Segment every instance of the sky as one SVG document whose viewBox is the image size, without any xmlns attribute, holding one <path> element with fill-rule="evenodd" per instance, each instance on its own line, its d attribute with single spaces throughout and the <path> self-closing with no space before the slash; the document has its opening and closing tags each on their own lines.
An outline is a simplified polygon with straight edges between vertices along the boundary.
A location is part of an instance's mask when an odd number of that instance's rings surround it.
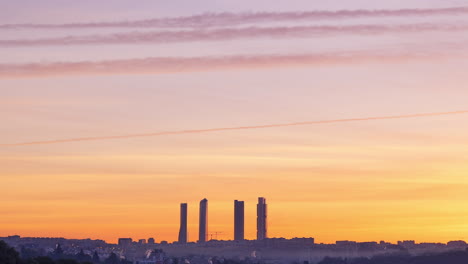
<svg viewBox="0 0 468 264">
<path fill-rule="evenodd" d="M 426 0 L 329 0 L 259 0 L 255 1 L 201 0 L 197 1 L 123 0 L 106 1 L 30 0 L 0 1 L 0 179 L 2 183 L 2 198 L 0 202 L 0 236 L 10 235 L 101 239 L 115 243 L 119 237 L 148 238 L 171 241 L 177 240 L 180 203 L 188 203 L 189 241 L 198 239 L 198 203 L 203 198 L 209 199 L 209 232 L 221 232 L 219 239 L 233 239 L 234 200 L 245 200 L 246 239 L 255 239 L 257 197 L 266 197 L 268 205 L 268 236 L 273 237 L 314 237 L 318 243 L 332 243 L 336 240 L 446 242 L 452 240 L 468 240 L 468 152 L 468 113 L 403 118 L 172 134 L 153 136 L 50 143 L 56 140 L 252 126 L 459 111 L 467 111 L 468 85 L 468 1 Z"/>
</svg>

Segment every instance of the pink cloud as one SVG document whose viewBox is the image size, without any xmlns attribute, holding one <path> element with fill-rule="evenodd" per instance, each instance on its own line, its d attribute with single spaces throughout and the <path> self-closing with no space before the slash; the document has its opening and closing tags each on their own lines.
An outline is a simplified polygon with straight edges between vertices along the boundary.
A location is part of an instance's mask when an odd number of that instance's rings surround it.
<svg viewBox="0 0 468 264">
<path fill-rule="evenodd" d="M 88 23 L 52 24 L 8 24 L 0 25 L 0 28 L 6 29 L 25 28 L 114 28 L 118 27 L 137 28 L 149 27 L 168 28 L 214 27 L 221 26 L 227 26 L 267 22 L 290 21 L 309 21 L 331 19 L 347 19 L 369 17 L 386 17 L 421 16 L 448 15 L 464 15 L 468 14 L 468 7 L 449 7 L 451 8 L 429 9 L 409 9 L 387 10 L 349 10 L 327 11 L 282 12 L 262 12 L 240 13 L 208 13 L 190 16 L 129 21 L 102 22 Z"/>
<path fill-rule="evenodd" d="M 445 25 L 423 24 L 406 24 L 404 25 L 362 25 L 340 26 L 307 26 L 285 27 L 273 27 L 265 28 L 259 27 L 237 28 L 229 28 L 209 30 L 162 31 L 150 32 L 134 32 L 100 35 L 76 36 L 71 36 L 56 38 L 28 39 L 6 40 L 0 40 L 0 47 L 42 46 L 49 45 L 80 45 L 103 44 L 120 44 L 149 43 L 153 44 L 198 41 L 217 41 L 238 39 L 259 38 L 282 38 L 295 37 L 299 38 L 314 37 L 321 37 L 329 35 L 342 34 L 368 35 L 392 33 L 416 33 L 430 31 L 438 31 L 449 32 L 464 31 L 468 30 L 468 25 Z"/>
<path fill-rule="evenodd" d="M 0 64 L 0 79 L 31 78 L 87 75 L 152 74 L 162 74 L 188 72 L 200 72 L 240 69 L 266 68 L 300 66 L 318 66 L 334 64 L 353 64 L 370 62 L 389 63 L 407 62 L 409 60 L 418 60 L 444 58 L 451 56 L 451 51 L 457 45 L 447 45 L 433 50 L 420 48 L 415 51 L 385 50 L 372 50 L 340 52 L 279 55 L 245 55 L 194 57 L 156 57 L 129 59 L 100 61 L 60 62 L 16 64 Z M 458 48 L 455 56 L 459 57 L 463 55 Z"/>
</svg>

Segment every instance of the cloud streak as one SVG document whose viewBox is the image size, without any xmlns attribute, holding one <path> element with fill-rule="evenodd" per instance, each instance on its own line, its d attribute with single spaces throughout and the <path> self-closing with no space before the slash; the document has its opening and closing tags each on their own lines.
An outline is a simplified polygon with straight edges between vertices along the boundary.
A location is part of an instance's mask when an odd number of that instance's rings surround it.
<svg viewBox="0 0 468 264">
<path fill-rule="evenodd" d="M 393 50 L 359 51 L 342 52 L 314 53 L 283 55 L 272 54 L 262 55 L 244 55 L 222 56 L 192 57 L 154 57 L 133 59 L 98 61 L 64 62 L 13 64 L 0 64 L 0 79 L 42 78 L 49 77 L 93 75 L 112 75 L 165 74 L 191 72 L 200 72 L 245 69 L 256 69 L 282 67 L 317 66 L 340 64 L 356 64 L 369 62 L 388 63 L 396 63 L 404 61 L 443 58 L 447 57 L 450 51 L 427 51 L 418 48 L 417 52 Z M 457 50 L 456 56 L 461 56 L 460 50 Z"/>
<path fill-rule="evenodd" d="M 307 26 L 285 27 L 266 27 L 229 28 L 209 30 L 204 29 L 196 30 L 146 32 L 134 32 L 81 36 L 71 36 L 55 38 L 30 39 L 0 40 L 0 47 L 46 46 L 81 45 L 104 44 L 136 44 L 147 43 L 156 44 L 199 41 L 220 41 L 240 39 L 261 38 L 285 38 L 294 37 L 298 38 L 317 37 L 321 37 L 340 34 L 370 35 L 392 33 L 418 33 L 430 31 L 455 32 L 468 30 L 468 25 L 445 25 L 423 24 L 406 24 L 404 25 L 362 25 L 340 26 Z"/>
<path fill-rule="evenodd" d="M 170 135 L 193 134 L 208 133 L 230 131 L 242 130 L 263 129 L 285 127 L 300 126 L 339 123 L 384 120 L 401 119 L 416 118 L 452 115 L 468 114 L 468 110 L 463 110 L 461 111 L 442 112 L 399 115 L 388 116 L 366 117 L 360 118 L 338 119 L 311 121 L 296 122 L 246 126 L 202 129 L 183 130 L 173 131 L 166 131 L 150 133 L 107 136 L 85 137 L 37 141 L 24 142 L 7 144 L 0 144 L 0 147 L 10 147 L 21 146 L 40 145 L 66 143 L 89 141 L 109 140 L 122 139 L 163 136 Z"/>
<path fill-rule="evenodd" d="M 232 13 L 228 12 L 222 13 L 206 13 L 198 15 L 179 17 L 173 17 L 142 20 L 86 23 L 50 24 L 8 24 L 0 25 L 0 29 L 39 28 L 47 29 L 100 28 L 183 28 L 206 27 L 217 27 L 239 25 L 285 21 L 312 21 L 334 19 L 351 19 L 355 18 L 388 17 L 424 16 L 447 15 L 464 15 L 468 14 L 468 7 L 463 6 L 461 7 L 454 7 L 434 9 L 406 9 L 384 10 L 354 10 L 320 11 L 288 12 L 266 12 Z"/>
</svg>

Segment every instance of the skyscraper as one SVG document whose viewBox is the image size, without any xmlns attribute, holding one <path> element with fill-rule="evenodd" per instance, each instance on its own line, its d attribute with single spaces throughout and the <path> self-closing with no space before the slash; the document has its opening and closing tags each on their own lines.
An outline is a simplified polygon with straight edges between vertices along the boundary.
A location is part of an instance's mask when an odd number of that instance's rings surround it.
<svg viewBox="0 0 468 264">
<path fill-rule="evenodd" d="M 244 240 L 244 201 L 240 201 L 236 200 L 234 202 L 234 240 L 239 241 Z"/>
<path fill-rule="evenodd" d="M 262 240 L 266 238 L 267 238 L 267 208 L 266 199 L 262 197 L 258 197 L 257 212 L 257 240 Z"/>
<path fill-rule="evenodd" d="M 205 242 L 207 241 L 208 233 L 208 201 L 206 198 L 200 201 L 199 225 L 199 242 Z"/>
<path fill-rule="evenodd" d="M 180 206 L 180 228 L 179 232 L 178 241 L 180 243 L 187 243 L 188 239 L 187 234 L 187 203 L 181 203 Z"/>
</svg>

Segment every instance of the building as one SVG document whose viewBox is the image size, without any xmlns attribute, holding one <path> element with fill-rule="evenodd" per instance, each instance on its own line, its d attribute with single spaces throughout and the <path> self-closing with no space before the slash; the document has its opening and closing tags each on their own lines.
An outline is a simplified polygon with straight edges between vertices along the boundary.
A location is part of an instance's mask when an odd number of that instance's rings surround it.
<svg viewBox="0 0 468 264">
<path fill-rule="evenodd" d="M 398 241 L 397 244 L 398 245 L 402 247 L 407 249 L 411 249 L 415 247 L 416 245 L 415 241 L 413 240 L 406 240 L 404 241 Z"/>
<path fill-rule="evenodd" d="M 240 241 L 244 240 L 244 201 L 240 201 L 236 200 L 234 202 L 234 240 L 236 241 Z"/>
<path fill-rule="evenodd" d="M 131 245 L 133 241 L 132 238 L 119 238 L 118 241 L 118 245 L 121 247 L 127 247 Z"/>
<path fill-rule="evenodd" d="M 447 244 L 448 247 L 453 248 L 465 248 L 467 247 L 467 243 L 464 241 L 460 240 L 458 241 L 449 241 Z"/>
<path fill-rule="evenodd" d="M 207 241 L 208 233 L 208 201 L 206 198 L 200 201 L 199 221 L 199 238 L 198 242 L 202 243 Z"/>
<path fill-rule="evenodd" d="M 187 203 L 181 203 L 180 206 L 180 228 L 179 232 L 178 241 L 180 243 L 187 243 L 188 239 L 187 230 Z"/>
<path fill-rule="evenodd" d="M 257 240 L 262 240 L 268 237 L 267 234 L 267 207 L 266 200 L 263 196 L 258 198 L 257 211 Z"/>
</svg>

